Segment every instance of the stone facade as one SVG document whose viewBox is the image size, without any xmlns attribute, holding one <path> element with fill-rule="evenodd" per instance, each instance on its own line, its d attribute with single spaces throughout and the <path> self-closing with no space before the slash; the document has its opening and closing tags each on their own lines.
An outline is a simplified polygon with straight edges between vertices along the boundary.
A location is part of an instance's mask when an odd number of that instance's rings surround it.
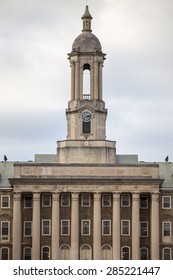
<svg viewBox="0 0 173 280">
<path fill-rule="evenodd" d="M 79 259 L 83 260 L 92 259 L 153 259 L 173 259 L 173 208 L 173 163 L 152 163 L 138 162 L 138 155 L 116 155 L 116 141 L 106 140 L 106 121 L 107 111 L 102 96 L 102 68 L 106 56 L 102 51 L 101 43 L 91 31 L 91 22 L 92 18 L 87 7 L 82 18 L 83 24 L 83 31 L 74 41 L 71 52 L 68 56 L 71 68 L 71 98 L 66 109 L 67 127 L 67 140 L 57 141 L 57 155 L 35 155 L 35 162 L 1 162 L 0 167 L 0 259 L 31 259 L 35 260 L 44 259 Z M 90 92 L 85 93 L 83 89 L 83 75 L 86 70 L 90 72 Z"/>
</svg>

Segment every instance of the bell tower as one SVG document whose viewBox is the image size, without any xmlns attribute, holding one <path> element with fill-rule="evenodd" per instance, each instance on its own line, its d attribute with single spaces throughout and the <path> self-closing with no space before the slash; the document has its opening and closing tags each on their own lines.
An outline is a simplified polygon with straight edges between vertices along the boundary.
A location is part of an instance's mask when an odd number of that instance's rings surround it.
<svg viewBox="0 0 173 280">
<path fill-rule="evenodd" d="M 105 108 L 105 102 L 103 101 L 102 86 L 102 74 L 104 61 L 106 56 L 102 51 L 102 47 L 98 38 L 92 33 L 91 26 L 92 17 L 87 5 L 84 14 L 82 17 L 83 27 L 81 34 L 73 41 L 71 52 L 68 54 L 71 70 L 71 97 L 66 110 L 67 126 L 67 140 L 65 141 L 58 142 L 58 147 L 57 152 L 59 156 L 58 160 L 62 161 L 62 155 L 65 151 L 66 155 L 65 162 L 87 163 L 92 162 L 115 162 L 115 142 L 110 141 L 106 141 L 106 123 L 107 111 Z M 110 148 L 112 150 L 111 161 L 108 154 L 109 154 Z M 64 152 L 61 151 L 63 147 Z"/>
<path fill-rule="evenodd" d="M 89 12 L 87 5 L 85 12 L 82 17 L 83 23 L 83 28 L 82 32 L 74 41 L 71 52 L 68 56 L 71 68 L 71 100 L 69 101 L 68 108 L 66 112 L 67 120 L 67 139 L 72 139 L 105 140 L 106 136 L 106 120 L 107 110 L 105 109 L 105 105 L 102 99 L 102 71 L 105 55 L 102 51 L 100 42 L 96 36 L 91 32 L 91 23 L 92 17 Z M 87 89 L 87 93 L 85 90 L 85 83 L 88 82 Z M 85 81 L 86 75 L 88 75 L 87 81 Z"/>
</svg>

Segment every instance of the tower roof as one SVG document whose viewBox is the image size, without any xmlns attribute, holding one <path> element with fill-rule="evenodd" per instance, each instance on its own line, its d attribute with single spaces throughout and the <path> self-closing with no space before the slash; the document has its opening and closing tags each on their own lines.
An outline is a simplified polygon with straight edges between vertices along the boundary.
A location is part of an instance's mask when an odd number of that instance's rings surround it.
<svg viewBox="0 0 173 280">
<path fill-rule="evenodd" d="M 92 32 L 91 27 L 91 23 L 92 17 L 89 11 L 89 9 L 87 5 L 84 13 L 82 17 L 81 17 L 83 21 L 83 28 L 82 32 L 74 41 L 72 47 L 72 51 L 86 52 L 90 52 L 101 51 L 101 44 L 99 40 Z"/>
</svg>

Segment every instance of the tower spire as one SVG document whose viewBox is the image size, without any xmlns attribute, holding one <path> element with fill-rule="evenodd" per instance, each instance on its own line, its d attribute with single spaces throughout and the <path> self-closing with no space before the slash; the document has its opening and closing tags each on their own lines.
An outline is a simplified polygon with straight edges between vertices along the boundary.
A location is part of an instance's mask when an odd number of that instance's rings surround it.
<svg viewBox="0 0 173 280">
<path fill-rule="evenodd" d="M 82 32 L 86 31 L 88 32 L 92 32 L 91 27 L 91 23 L 92 17 L 89 11 L 89 8 L 87 4 L 86 7 L 84 15 L 82 16 L 83 24 L 83 28 Z"/>
</svg>

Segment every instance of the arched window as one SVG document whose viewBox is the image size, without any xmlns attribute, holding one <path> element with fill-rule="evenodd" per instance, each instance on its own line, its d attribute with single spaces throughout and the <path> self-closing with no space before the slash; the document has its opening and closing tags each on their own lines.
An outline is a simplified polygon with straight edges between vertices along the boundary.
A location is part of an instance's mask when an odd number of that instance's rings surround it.
<svg viewBox="0 0 173 280">
<path fill-rule="evenodd" d="M 69 260 L 70 258 L 70 246 L 67 244 L 62 244 L 60 247 L 60 259 L 63 260 Z"/>
<path fill-rule="evenodd" d="M 125 246 L 121 248 L 121 259 L 124 260 L 129 260 L 130 258 L 130 248 L 126 246 Z"/>
<path fill-rule="evenodd" d="M 3 260 L 9 260 L 9 248 L 5 247 L 2 247 L 1 250 L 1 255 L 0 259 Z"/>
<path fill-rule="evenodd" d="M 50 247 L 48 246 L 43 246 L 42 249 L 42 254 L 41 259 L 44 260 L 50 260 Z"/>
<path fill-rule="evenodd" d="M 147 248 L 144 247 L 140 249 L 140 256 L 141 254 L 140 259 L 143 260 L 148 260 L 148 248 Z"/>
<path fill-rule="evenodd" d="M 108 244 L 106 244 L 102 246 L 102 260 L 111 260 L 112 258 L 112 247 Z"/>
<path fill-rule="evenodd" d="M 171 260 L 171 255 L 172 253 L 171 248 L 163 248 L 162 253 L 162 259 L 165 260 Z"/>
<path fill-rule="evenodd" d="M 83 99 L 90 99 L 90 86 L 91 82 L 90 78 L 91 80 L 90 75 L 90 65 L 88 64 L 84 64 L 83 69 Z"/>
<path fill-rule="evenodd" d="M 92 258 L 92 250 L 90 246 L 91 245 L 85 244 L 81 246 L 80 251 L 80 260 L 91 260 Z"/>
<path fill-rule="evenodd" d="M 31 248 L 30 247 L 26 247 L 25 249 L 24 247 L 23 255 L 23 259 L 26 260 L 31 260 Z"/>
</svg>

